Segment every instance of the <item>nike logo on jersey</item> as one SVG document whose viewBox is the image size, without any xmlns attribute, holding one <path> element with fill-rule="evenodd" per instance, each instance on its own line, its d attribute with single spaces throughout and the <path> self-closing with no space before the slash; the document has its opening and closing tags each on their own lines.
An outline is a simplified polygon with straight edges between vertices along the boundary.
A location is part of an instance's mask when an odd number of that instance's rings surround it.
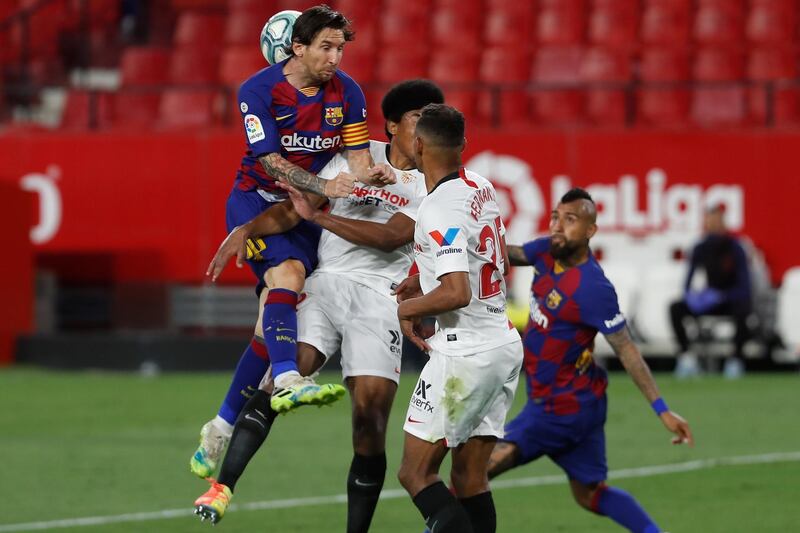
<svg viewBox="0 0 800 533">
<path fill-rule="evenodd" d="M 424 421 L 415 420 L 410 415 L 407 419 L 408 422 L 411 423 L 421 423 Z"/>
<path fill-rule="evenodd" d="M 292 113 L 278 117 L 276 117 L 275 121 L 281 121 L 286 119 L 289 118 L 295 114 L 293 113 Z"/>
<path fill-rule="evenodd" d="M 364 487 L 374 487 L 379 486 L 379 482 L 364 482 L 357 478 L 355 479 L 355 483 L 357 486 Z"/>
</svg>

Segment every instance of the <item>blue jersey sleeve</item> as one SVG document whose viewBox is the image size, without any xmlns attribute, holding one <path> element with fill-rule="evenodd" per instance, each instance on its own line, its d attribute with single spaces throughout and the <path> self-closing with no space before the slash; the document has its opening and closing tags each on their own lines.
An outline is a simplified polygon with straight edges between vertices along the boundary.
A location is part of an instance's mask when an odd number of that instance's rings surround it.
<svg viewBox="0 0 800 533">
<path fill-rule="evenodd" d="M 614 333 L 624 328 L 626 324 L 626 320 L 619 307 L 618 299 L 615 289 L 608 279 L 601 275 L 594 282 L 581 286 L 579 295 L 577 299 L 579 305 L 581 322 L 594 328 L 604 335 Z"/>
<path fill-rule="evenodd" d="M 343 142 L 346 149 L 369 149 L 369 135 L 367 125 L 367 113 L 365 97 L 361 88 L 354 80 L 345 74 L 341 73 L 344 89 L 345 110 L 342 128 Z"/>
<path fill-rule="evenodd" d="M 526 243 L 522 245 L 523 251 L 530 265 L 534 265 L 541 255 L 549 252 L 550 242 L 550 237 L 543 237 Z"/>
<path fill-rule="evenodd" d="M 247 142 L 250 149 L 255 157 L 270 153 L 279 153 L 281 149 L 279 130 L 275 118 L 270 111 L 271 97 L 268 92 L 264 95 L 256 92 L 250 83 L 246 82 L 239 88 L 238 100 L 243 121 Z"/>
</svg>

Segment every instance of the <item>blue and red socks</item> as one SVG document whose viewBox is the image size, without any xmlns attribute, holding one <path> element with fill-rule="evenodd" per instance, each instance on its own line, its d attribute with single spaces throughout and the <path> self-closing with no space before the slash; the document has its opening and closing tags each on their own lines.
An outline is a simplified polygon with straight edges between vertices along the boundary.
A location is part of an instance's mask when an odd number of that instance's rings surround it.
<svg viewBox="0 0 800 533">
<path fill-rule="evenodd" d="M 241 356 L 233 376 L 230 386 L 214 422 L 221 429 L 228 429 L 229 434 L 239 414 L 248 400 L 258 388 L 261 381 L 269 366 L 269 358 L 267 348 L 260 339 L 254 337 Z"/>
<path fill-rule="evenodd" d="M 597 489 L 591 503 L 591 508 L 595 513 L 606 516 L 634 533 L 659 533 L 661 530 L 632 496 L 623 490 L 602 484 Z"/>
<path fill-rule="evenodd" d="M 272 366 L 272 375 L 276 382 L 276 386 L 281 387 L 279 376 L 288 372 L 298 372 L 297 361 L 297 320 L 296 307 L 298 299 L 298 294 L 292 290 L 278 288 L 270 290 L 265 303 L 262 323 L 265 342 L 269 353 Z"/>
</svg>

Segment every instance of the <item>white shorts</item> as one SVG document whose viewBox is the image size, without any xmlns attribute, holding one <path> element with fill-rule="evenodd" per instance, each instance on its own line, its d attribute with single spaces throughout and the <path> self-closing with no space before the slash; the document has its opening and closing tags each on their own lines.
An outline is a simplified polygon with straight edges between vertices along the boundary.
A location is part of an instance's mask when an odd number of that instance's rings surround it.
<svg viewBox="0 0 800 533">
<path fill-rule="evenodd" d="M 325 273 L 315 273 L 306 280 L 303 298 L 298 305 L 298 341 L 312 345 L 328 359 L 341 350 L 341 364 L 344 378 L 355 376 L 375 376 L 387 378 L 397 383 L 400 377 L 402 346 L 402 335 L 399 328 L 396 301 L 366 286 L 343 277 Z"/>
<path fill-rule="evenodd" d="M 445 355 L 434 350 L 422 371 L 411 398 L 404 426 L 406 432 L 428 442 L 436 442 L 444 438 L 447 447 L 455 447 L 476 436 L 489 436 L 502 437 L 507 413 L 512 403 L 516 389 L 523 356 L 522 341 L 516 341 L 481 353 L 461 356 Z"/>
</svg>

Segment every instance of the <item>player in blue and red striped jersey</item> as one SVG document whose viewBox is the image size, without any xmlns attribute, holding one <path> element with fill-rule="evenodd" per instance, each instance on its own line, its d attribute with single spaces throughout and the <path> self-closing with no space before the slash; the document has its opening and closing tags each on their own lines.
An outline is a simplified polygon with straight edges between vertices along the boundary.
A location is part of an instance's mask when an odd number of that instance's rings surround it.
<svg viewBox="0 0 800 533">
<path fill-rule="evenodd" d="M 353 38 L 349 21 L 341 14 L 325 6 L 315 6 L 302 13 L 293 25 L 292 54 L 286 60 L 257 72 L 241 85 L 238 99 L 247 141 L 247 150 L 227 202 L 226 219 L 228 231 L 248 222 L 264 211 L 286 200 L 287 194 L 275 184 L 278 180 L 302 190 L 327 197 L 346 197 L 351 193 L 355 178 L 368 185 L 380 186 L 395 182 L 395 175 L 387 164 L 374 165 L 370 155 L 364 95 L 356 82 L 338 69 L 345 43 Z M 211 477 L 230 436 L 238 414 L 270 365 L 275 386 L 270 405 L 277 412 L 285 412 L 301 405 L 330 403 L 345 394 L 342 385 L 318 385 L 310 378 L 299 375 L 296 360 L 297 300 L 306 278 L 316 266 L 320 227 L 304 221 L 288 232 L 257 240 L 253 245 L 253 257 L 249 264 L 257 277 L 260 303 L 254 338 L 240 359 L 227 394 L 216 417 L 202 428 L 200 445 L 190 461 L 190 470 L 200 477 Z M 315 175 L 343 149 L 353 174 L 341 173 L 329 181 Z"/>
<path fill-rule="evenodd" d="M 675 434 L 674 443 L 692 443 L 691 431 L 686 421 L 668 409 L 640 352 L 629 336 L 625 319 L 619 308 L 616 292 L 589 249 L 589 241 L 596 231 L 596 209 L 590 195 L 582 189 L 573 189 L 564 195 L 552 214 L 549 237 L 541 238 L 519 246 L 507 246 L 511 265 L 533 265 L 535 274 L 532 285 L 530 321 L 523 342 L 525 353 L 523 367 L 527 377 L 528 401 L 521 413 L 506 426 L 506 436 L 496 445 L 490 460 L 490 477 L 547 455 L 567 473 L 575 501 L 584 508 L 610 518 L 631 531 L 642 533 L 655 533 L 661 531 L 631 495 L 620 489 L 606 486 L 607 471 L 604 428 L 606 413 L 607 374 L 592 359 L 595 335 L 599 332 L 603 334 L 640 390 L 668 430 Z"/>
</svg>

